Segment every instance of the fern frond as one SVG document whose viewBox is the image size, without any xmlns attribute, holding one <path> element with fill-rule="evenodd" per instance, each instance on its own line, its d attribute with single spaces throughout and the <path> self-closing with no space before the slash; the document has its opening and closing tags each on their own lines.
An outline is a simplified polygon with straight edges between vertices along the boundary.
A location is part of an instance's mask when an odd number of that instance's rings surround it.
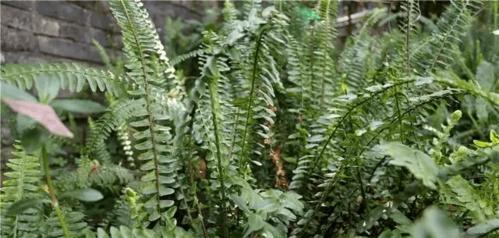
<svg viewBox="0 0 499 238">
<path fill-rule="evenodd" d="M 22 200 L 29 199 L 41 199 L 42 197 L 40 180 L 42 176 L 40 163 L 37 157 L 27 154 L 21 146 L 17 142 L 14 145 L 13 157 L 8 160 L 7 165 L 8 170 L 5 174 L 5 178 L 2 183 L 1 194 L 1 234 L 7 237 L 11 237 L 28 235 L 32 232 L 37 229 L 36 221 L 40 221 L 42 218 L 36 208 L 31 208 L 19 214 L 13 215 L 8 215 L 7 211 L 11 205 Z"/>
<path fill-rule="evenodd" d="M 193 50 L 193 51 L 183 54 L 177 56 L 173 59 L 172 59 L 171 63 L 174 67 L 175 66 L 189 59 L 194 58 L 199 56 L 204 52 L 201 50 Z"/>
<path fill-rule="evenodd" d="M 55 214 L 55 212 L 52 212 L 45 221 L 42 227 L 42 231 L 47 237 L 54 238 L 58 238 L 62 237 L 66 238 L 76 236 L 84 235 L 85 233 L 89 234 L 90 232 L 89 228 L 87 224 L 84 220 L 84 214 L 78 211 L 72 211 L 69 209 L 61 209 L 65 216 L 67 224 L 69 233 L 66 233 L 60 225 L 60 223 L 58 219 L 58 215 Z"/>
<path fill-rule="evenodd" d="M 415 36 L 418 18 L 420 17 L 421 13 L 419 9 L 419 4 L 418 0 L 407 0 L 402 3 L 401 8 L 405 16 L 403 22 L 400 27 L 401 31 L 405 36 L 405 41 L 403 47 L 403 53 L 405 56 L 404 62 L 405 64 L 405 73 L 407 77 L 410 73 L 412 68 L 411 57 L 411 50 L 412 44 L 411 39 L 415 39 Z"/>
<path fill-rule="evenodd" d="M 35 81 L 42 78 L 52 78 L 57 80 L 59 88 L 68 90 L 72 92 L 80 92 L 87 84 L 94 93 L 98 90 L 102 92 L 106 91 L 117 95 L 120 91 L 122 82 L 114 80 L 118 78 L 111 72 L 104 70 L 96 69 L 74 63 L 60 63 L 58 64 L 22 65 L 5 65 L 1 67 L 0 80 L 14 84 L 21 89 L 31 89 L 33 86 Z"/>
<path fill-rule="evenodd" d="M 113 103 L 105 114 L 96 122 L 89 123 L 90 132 L 86 143 L 86 147 L 89 153 L 95 156 L 102 163 L 108 163 L 111 159 L 105 142 L 112 132 L 119 130 L 119 127 L 123 125 L 132 118 L 134 114 L 146 114 L 144 107 L 145 103 L 143 99 L 139 99 L 135 100 L 131 99 L 132 100 L 121 100 Z"/>
<path fill-rule="evenodd" d="M 144 99 L 144 113 L 134 113 L 129 125 L 137 131 L 133 134 L 134 148 L 140 153 L 136 156 L 141 163 L 140 169 L 144 172 L 141 181 L 143 183 L 142 192 L 147 200 L 145 204 L 150 214 L 150 221 L 158 220 L 165 209 L 174 205 L 173 197 L 177 183 L 177 173 L 180 169 L 181 164 L 174 158 L 175 151 L 171 148 L 174 144 L 176 135 L 172 133 L 171 126 L 176 118 L 183 118 L 184 108 L 180 101 L 184 93 L 183 85 L 174 76 L 175 71 L 168 59 L 154 27 L 142 3 L 122 0 L 115 0 L 110 2 L 111 9 L 121 28 L 124 44 L 124 51 L 128 61 L 126 67 L 131 71 L 127 74 L 134 80 L 133 89 L 130 94 L 137 98 Z"/>
<path fill-rule="evenodd" d="M 126 65 L 127 68 L 135 72 L 131 77 L 137 85 L 150 84 L 160 86 L 166 86 L 171 90 L 181 90 L 181 85 L 175 77 L 175 70 L 170 63 L 163 46 L 160 41 L 159 37 L 147 11 L 143 8 L 143 4 L 139 1 L 114 0 L 109 2 L 110 7 L 122 31 L 124 50 L 125 55 L 129 61 Z M 156 66 L 155 60 L 159 60 Z M 157 76 L 152 76 L 155 72 Z"/>
<path fill-rule="evenodd" d="M 287 19 L 278 12 L 274 10 L 269 10 L 264 17 L 268 17 L 270 21 L 268 25 L 263 25 L 254 33 L 257 40 L 249 46 L 251 61 L 250 67 L 246 68 L 246 76 L 250 86 L 245 105 L 241 108 L 243 124 L 242 134 L 238 140 L 238 149 L 241 162 L 239 166 L 242 171 L 247 170 L 242 174 L 248 174 L 249 169 L 248 162 L 252 161 L 251 157 L 256 156 L 265 158 L 270 155 L 270 147 L 273 135 L 272 128 L 275 122 L 275 112 L 277 108 L 275 92 L 276 88 L 283 88 L 279 70 L 280 66 L 277 60 L 284 51 L 279 49 L 285 45 L 284 41 L 286 33 L 282 28 L 287 25 Z M 262 161 L 254 160 L 255 164 L 262 164 Z M 269 160 L 262 160 L 266 163 Z"/>
<path fill-rule="evenodd" d="M 159 234 L 157 234 L 153 231 L 148 229 L 144 229 L 136 228 L 131 229 L 127 227 L 123 226 L 120 226 L 119 229 L 115 227 L 111 227 L 108 235 L 101 227 L 97 231 L 97 238 L 112 238 L 131 237 L 140 237 L 149 238 L 158 237 Z"/>
<path fill-rule="evenodd" d="M 451 1 L 451 5 L 444 13 L 437 23 L 438 32 L 435 32 L 429 40 L 429 46 L 424 50 L 415 52 L 417 61 L 422 69 L 422 72 L 427 73 L 432 73 L 437 68 L 446 68 L 453 62 L 452 53 L 454 46 L 460 43 L 463 35 L 467 30 L 473 19 L 472 14 L 481 7 L 481 2 L 474 0 L 456 0 Z M 425 60 L 429 58 L 430 60 Z"/>
<path fill-rule="evenodd" d="M 392 128 L 393 124 L 405 117 L 410 116 L 420 110 L 424 109 L 426 105 L 430 104 L 448 97 L 458 92 L 450 91 L 445 90 L 421 96 L 412 100 L 410 104 L 405 106 L 400 115 L 393 111 L 392 115 L 384 119 L 384 125 L 378 127 L 372 132 L 372 137 L 368 139 L 366 144 L 361 146 L 362 148 L 355 154 L 349 160 L 341 157 L 331 158 L 330 162 L 323 173 L 325 178 L 317 187 L 320 189 L 313 195 L 317 200 L 313 202 L 314 206 L 304 217 L 300 223 L 304 225 L 295 230 L 295 234 L 312 234 L 319 230 L 324 231 L 328 229 L 322 225 L 323 219 L 329 219 L 326 212 L 322 212 L 326 209 L 333 208 L 338 204 L 327 204 L 329 196 L 341 196 L 341 191 L 335 192 L 334 189 L 337 184 L 347 182 L 343 180 L 353 175 L 345 175 L 350 171 L 355 171 L 355 165 L 356 159 L 362 156 L 364 152 L 371 148 L 372 144 L 379 139 L 382 134 Z M 360 196 L 365 197 L 361 187 L 355 190 L 361 192 Z M 327 226 L 332 226 L 329 222 Z M 332 149 L 338 150 L 336 147 Z M 339 202 L 342 202 L 340 198 Z"/>
<path fill-rule="evenodd" d="M 489 89 L 482 89 L 480 85 L 474 81 L 468 81 L 461 79 L 456 75 L 452 73 L 447 72 L 447 73 L 444 72 L 434 76 L 436 81 L 442 84 L 450 86 L 452 88 L 459 89 L 464 91 L 468 94 L 474 95 L 482 98 L 486 100 L 495 106 L 499 106 L 499 94 L 488 90 Z"/>
<path fill-rule="evenodd" d="M 331 102 L 330 100 L 334 95 L 337 90 L 337 82 L 332 81 L 336 71 L 336 67 L 333 60 L 334 43 L 336 39 L 337 33 L 335 25 L 337 12 L 337 1 L 325 0 L 318 1 L 318 13 L 320 20 L 317 24 L 314 34 L 312 38 L 314 42 L 313 58 L 314 63 L 311 69 L 313 74 L 312 85 L 312 96 L 315 100 L 319 99 L 319 108 L 322 109 L 326 108 Z"/>
</svg>

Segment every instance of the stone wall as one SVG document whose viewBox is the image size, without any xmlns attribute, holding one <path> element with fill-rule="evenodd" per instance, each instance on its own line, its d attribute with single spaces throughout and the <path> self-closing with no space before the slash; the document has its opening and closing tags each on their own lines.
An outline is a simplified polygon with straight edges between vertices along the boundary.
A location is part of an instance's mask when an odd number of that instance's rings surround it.
<svg viewBox="0 0 499 238">
<path fill-rule="evenodd" d="M 105 1 L 7 1 L 1 0 L 0 23 L 1 30 L 1 63 L 24 63 L 74 61 L 92 64 L 98 64 L 102 63 L 96 49 L 92 43 L 92 38 L 97 41 L 112 55 L 117 53 L 121 47 L 119 30 Z M 176 1 L 145 1 L 145 6 L 149 11 L 156 26 L 161 34 L 164 25 L 165 17 L 169 16 L 174 18 L 195 19 L 201 19 L 204 8 L 215 3 L 204 1 Z"/>
</svg>

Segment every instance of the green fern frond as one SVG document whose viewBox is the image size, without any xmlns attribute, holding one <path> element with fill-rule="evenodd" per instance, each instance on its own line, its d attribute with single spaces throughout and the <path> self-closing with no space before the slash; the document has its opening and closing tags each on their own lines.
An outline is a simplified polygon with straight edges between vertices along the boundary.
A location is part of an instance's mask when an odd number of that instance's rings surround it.
<svg viewBox="0 0 499 238">
<path fill-rule="evenodd" d="M 1 234 L 7 237 L 11 237 L 28 235 L 32 232 L 37 229 L 36 221 L 40 221 L 42 218 L 36 208 L 31 208 L 15 215 L 9 215 L 7 212 L 10 206 L 17 202 L 27 199 L 42 199 L 41 185 L 40 180 L 42 176 L 40 163 L 37 157 L 27 154 L 17 141 L 14 145 L 13 157 L 8 160 L 7 165 L 8 170 L 5 174 L 5 178 L 2 183 L 1 194 Z"/>
<path fill-rule="evenodd" d="M 1 67 L 0 80 L 14 84 L 21 89 L 31 89 L 33 86 L 35 81 L 42 78 L 52 78 L 57 80 L 59 88 L 68 90 L 72 92 L 80 92 L 87 84 L 94 93 L 98 90 L 102 92 L 106 91 L 117 95 L 120 91 L 122 82 L 116 80 L 116 76 L 112 72 L 91 68 L 74 63 L 61 63 L 59 64 L 45 64 L 24 66 L 16 65 L 5 65 Z"/>
<path fill-rule="evenodd" d="M 129 125 L 137 131 L 133 134 L 134 147 L 139 153 L 137 157 L 141 164 L 140 168 L 144 174 L 141 179 L 143 185 L 142 192 L 147 200 L 145 204 L 150 214 L 149 220 L 154 221 L 160 219 L 164 210 L 174 205 L 173 196 L 177 187 L 177 173 L 180 169 L 181 164 L 174 157 L 175 152 L 171 147 L 176 136 L 171 130 L 171 125 L 174 119 L 183 117 L 178 115 L 184 113 L 184 107 L 179 100 L 183 97 L 184 92 L 182 83 L 176 80 L 174 68 L 170 64 L 153 24 L 150 19 L 141 2 L 117 0 L 110 2 L 111 9 L 121 28 L 124 44 L 124 51 L 128 61 L 126 67 L 131 71 L 127 74 L 134 80 L 133 89 L 130 94 L 138 98 L 144 99 L 144 113 L 134 113 Z"/>
<path fill-rule="evenodd" d="M 419 8 L 419 4 L 418 0 L 407 0 L 402 3 L 401 8 L 405 16 L 403 16 L 404 19 L 401 24 L 400 28 L 402 32 L 405 36 L 403 47 L 404 60 L 405 66 L 405 72 L 406 76 L 411 73 L 412 68 L 411 49 L 413 44 L 412 44 L 411 40 L 416 39 L 415 34 L 416 34 L 418 18 L 420 17 L 421 13 Z"/>
<path fill-rule="evenodd" d="M 415 51 L 416 59 L 424 73 L 432 73 L 437 68 L 446 68 L 453 62 L 452 53 L 453 46 L 459 44 L 463 35 L 471 24 L 473 17 L 473 13 L 481 7 L 481 2 L 474 0 L 456 0 L 451 1 L 451 5 L 444 13 L 437 23 L 438 32 L 434 32 L 429 41 L 429 45 L 424 51 Z M 432 60 L 423 60 L 428 58 Z"/>
<path fill-rule="evenodd" d="M 90 122 L 90 132 L 86 143 L 86 147 L 89 153 L 96 156 L 96 157 L 100 162 L 105 163 L 110 162 L 110 156 L 105 143 L 107 139 L 113 131 L 118 131 L 120 127 L 132 118 L 135 113 L 140 114 L 145 114 L 144 101 L 143 99 L 132 100 L 121 100 L 113 103 L 105 114 L 96 122 Z"/>
<path fill-rule="evenodd" d="M 62 209 L 63 214 L 66 219 L 66 223 L 68 227 L 69 234 L 61 227 L 58 216 L 53 212 L 50 214 L 43 224 L 41 230 L 47 237 L 54 238 L 64 237 L 65 238 L 73 237 L 82 236 L 86 233 L 89 234 L 90 232 L 89 228 L 87 224 L 84 220 L 84 214 L 78 211 L 72 211 L 69 209 Z"/>
</svg>

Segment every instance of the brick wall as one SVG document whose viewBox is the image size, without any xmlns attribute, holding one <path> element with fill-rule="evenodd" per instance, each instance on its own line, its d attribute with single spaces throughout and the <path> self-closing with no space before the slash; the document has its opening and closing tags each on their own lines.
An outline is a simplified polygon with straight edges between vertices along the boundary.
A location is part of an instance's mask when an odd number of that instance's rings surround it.
<svg viewBox="0 0 499 238">
<path fill-rule="evenodd" d="M 91 64 L 101 64 L 101 59 L 92 43 L 92 39 L 98 41 L 112 55 L 117 53 L 121 47 L 119 30 L 109 10 L 106 1 L 2 1 L 0 14 L 1 18 L 1 63 L 24 63 L 72 61 L 83 62 Z M 180 1 L 145 1 L 145 5 L 161 35 L 164 22 L 166 16 L 188 19 L 199 19 L 203 16 L 202 10 L 213 2 Z"/>
</svg>

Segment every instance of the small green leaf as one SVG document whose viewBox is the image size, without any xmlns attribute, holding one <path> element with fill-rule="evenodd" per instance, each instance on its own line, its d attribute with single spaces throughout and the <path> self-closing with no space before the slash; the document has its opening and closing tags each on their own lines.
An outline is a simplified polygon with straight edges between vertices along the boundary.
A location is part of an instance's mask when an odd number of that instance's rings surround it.
<svg viewBox="0 0 499 238">
<path fill-rule="evenodd" d="M 484 148 L 491 146 L 492 144 L 488 142 L 477 140 L 473 140 L 473 142 L 477 147 Z"/>
<path fill-rule="evenodd" d="M 90 188 L 84 188 L 86 189 L 81 189 L 69 192 L 66 193 L 61 196 L 66 197 L 71 197 L 77 199 L 81 201 L 88 202 L 93 202 L 101 200 L 103 197 L 103 195 L 97 190 Z"/>
<path fill-rule="evenodd" d="M 107 109 L 106 108 L 100 104 L 96 102 L 88 100 L 72 99 L 54 99 L 51 104 L 54 108 L 59 109 L 70 112 L 77 113 L 82 113 L 86 114 L 99 113 L 103 112 Z"/>
<path fill-rule="evenodd" d="M 462 112 L 459 110 L 457 110 L 453 112 L 450 117 L 452 122 L 456 123 L 460 120 L 462 116 Z"/>
<path fill-rule="evenodd" d="M 494 144 L 499 144 L 499 137 L 495 131 L 496 130 L 491 130 L 489 135 L 490 141 Z"/>
</svg>

